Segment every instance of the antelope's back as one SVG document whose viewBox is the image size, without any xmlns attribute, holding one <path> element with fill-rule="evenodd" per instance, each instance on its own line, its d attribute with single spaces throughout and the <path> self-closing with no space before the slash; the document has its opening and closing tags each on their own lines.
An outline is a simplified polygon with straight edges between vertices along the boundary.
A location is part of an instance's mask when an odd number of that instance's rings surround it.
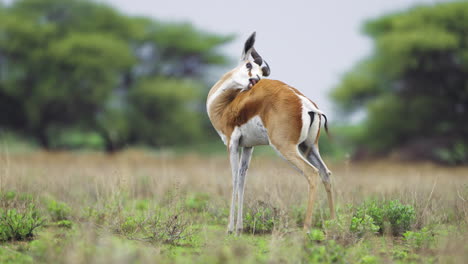
<svg viewBox="0 0 468 264">
<path fill-rule="evenodd" d="M 240 126 L 256 116 L 260 117 L 269 134 L 274 133 L 280 133 L 280 137 L 294 141 L 298 139 L 302 126 L 302 104 L 301 100 L 297 95 L 293 88 L 280 81 L 267 79 L 262 79 L 254 86 L 250 90 L 239 93 L 233 102 L 234 108 L 239 110 L 235 112 L 237 117 L 235 125 Z"/>
</svg>

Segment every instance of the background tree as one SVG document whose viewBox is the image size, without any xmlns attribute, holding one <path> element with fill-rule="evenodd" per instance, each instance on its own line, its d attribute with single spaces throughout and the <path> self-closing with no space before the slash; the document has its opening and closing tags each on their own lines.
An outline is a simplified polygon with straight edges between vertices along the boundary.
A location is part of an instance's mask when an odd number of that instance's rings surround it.
<svg viewBox="0 0 468 264">
<path fill-rule="evenodd" d="M 81 135 L 83 142 L 89 138 L 98 138 L 97 142 L 103 142 L 108 152 L 136 142 L 158 146 L 193 140 L 193 136 L 200 136 L 199 128 L 203 125 L 203 116 L 200 112 L 203 97 L 197 95 L 202 86 L 207 66 L 225 64 L 226 58 L 218 53 L 217 47 L 229 41 L 231 37 L 214 35 L 197 30 L 189 24 L 164 23 L 141 17 L 130 17 L 120 14 L 111 7 L 86 0 L 19 0 L 0 8 L 0 128 L 12 130 L 36 139 L 44 148 L 71 147 L 70 135 Z M 172 139 L 175 135 L 181 136 L 177 142 Z M 167 130 L 175 133 L 158 133 Z M 155 139 L 149 134 L 154 132 Z M 182 123 L 174 119 L 187 121 Z"/>
<path fill-rule="evenodd" d="M 365 130 L 356 140 L 374 152 L 387 153 L 397 149 L 409 157 L 429 158 L 452 163 L 468 163 L 468 5 L 465 1 L 417 7 L 407 11 L 384 16 L 366 23 L 364 29 L 365 33 L 375 41 L 374 53 L 345 75 L 340 85 L 334 89 L 332 96 L 344 112 L 351 113 L 364 107 L 367 111 L 367 117 L 363 125 Z"/>
</svg>

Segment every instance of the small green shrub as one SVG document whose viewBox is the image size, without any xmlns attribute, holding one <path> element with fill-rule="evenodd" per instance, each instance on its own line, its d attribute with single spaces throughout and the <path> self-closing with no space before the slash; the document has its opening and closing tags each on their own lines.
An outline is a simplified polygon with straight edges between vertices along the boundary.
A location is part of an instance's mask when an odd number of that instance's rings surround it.
<svg viewBox="0 0 468 264">
<path fill-rule="evenodd" d="M 26 240 L 32 238 L 35 230 L 39 227 L 43 225 L 43 221 L 39 214 L 35 204 L 31 202 L 24 205 L 18 208 L 0 209 L 0 241 L 21 240 Z"/>
<path fill-rule="evenodd" d="M 63 263 L 67 262 L 65 259 L 64 252 L 66 247 L 70 246 L 70 242 L 74 241 L 78 243 L 87 244 L 83 241 L 78 242 L 78 237 L 74 235 L 74 239 L 69 239 L 69 235 L 66 233 L 62 233 L 60 239 L 57 239 L 56 234 L 52 232 L 42 232 L 40 237 L 30 243 L 25 252 L 32 257 L 33 257 L 34 263 Z"/>
<path fill-rule="evenodd" d="M 366 214 L 362 217 L 354 217 L 351 219 L 350 230 L 350 231 L 355 233 L 359 236 L 362 236 L 366 234 L 374 234 L 378 232 L 380 228 L 378 225 L 374 224 L 375 220 L 370 216 Z"/>
<path fill-rule="evenodd" d="M 279 224 L 279 221 L 281 217 L 281 211 L 277 208 L 268 203 L 261 201 L 257 201 L 251 206 L 247 206 L 244 219 L 244 231 L 254 234 L 259 233 L 267 233 L 272 232 L 275 226 Z"/>
<path fill-rule="evenodd" d="M 406 249 L 399 248 L 395 248 L 392 252 L 392 257 L 394 261 L 395 259 L 395 263 L 402 263 L 400 264 L 407 263 L 439 263 L 439 261 L 435 261 L 429 257 L 430 258 L 425 258 L 423 259 L 421 255 L 415 254 L 410 252 Z"/>
<path fill-rule="evenodd" d="M 290 215 L 294 221 L 297 226 L 299 227 L 303 226 L 305 217 L 305 210 L 306 212 L 305 206 L 297 206 L 292 208 Z"/>
<path fill-rule="evenodd" d="M 147 218 L 143 215 L 141 213 L 138 213 L 134 214 L 130 214 L 123 217 L 123 220 L 118 222 L 115 226 L 113 231 L 116 233 L 130 237 L 132 236 L 143 228 L 143 226 L 149 222 Z"/>
<path fill-rule="evenodd" d="M 135 208 L 136 209 L 140 211 L 145 211 L 150 209 L 150 201 L 146 199 L 142 200 L 136 200 L 134 204 Z"/>
<path fill-rule="evenodd" d="M 54 223 L 54 225 L 58 227 L 67 228 L 72 228 L 73 224 L 73 222 L 69 220 L 61 220 Z"/>
<path fill-rule="evenodd" d="M 50 215 L 53 222 L 58 222 L 64 220 L 68 220 L 70 219 L 71 209 L 66 203 L 56 201 L 52 199 L 49 199 L 47 203 L 47 209 Z"/>
<path fill-rule="evenodd" d="M 309 240 L 318 242 L 326 240 L 325 239 L 325 235 L 323 231 L 318 229 L 312 229 L 307 235 L 307 236 L 309 239 Z"/>
<path fill-rule="evenodd" d="M 345 249 L 333 240 L 329 240 L 323 245 L 318 245 L 315 243 L 310 243 L 306 245 L 305 250 L 305 258 L 304 263 L 347 263 L 345 256 Z"/>
<path fill-rule="evenodd" d="M 185 200 L 185 206 L 189 209 L 196 212 L 201 212 L 205 211 L 208 205 L 208 200 L 209 202 L 210 197 L 208 194 L 200 193 L 195 193 L 191 195 Z"/>
<path fill-rule="evenodd" d="M 224 225 L 227 223 L 229 215 L 229 207 L 225 206 L 218 206 L 212 205 L 208 207 L 206 211 L 206 215 L 208 223 L 218 225 Z"/>
<path fill-rule="evenodd" d="M 131 239 L 146 241 L 152 243 L 161 243 L 175 245 L 181 245 L 186 243 L 195 231 L 184 206 L 180 206 L 182 203 L 175 203 L 178 205 L 169 208 L 163 207 L 150 207 L 150 203 L 146 200 L 128 201 L 119 196 L 113 200 L 109 201 L 105 204 L 94 208 L 90 207 L 85 209 L 84 213 L 89 220 L 93 222 L 100 228 L 106 229 L 115 234 Z"/>
<path fill-rule="evenodd" d="M 5 264 L 30 264 L 34 263 L 32 257 L 26 254 L 22 254 L 21 252 L 16 252 L 18 251 L 11 250 L 5 247 L 0 247 L 0 263 Z"/>
<path fill-rule="evenodd" d="M 409 247 L 413 249 L 419 250 L 420 249 L 429 248 L 435 244 L 435 236 L 434 232 L 433 232 L 426 227 L 424 227 L 419 231 L 415 232 L 411 231 L 408 231 L 403 234 L 404 239 Z"/>
<path fill-rule="evenodd" d="M 379 201 L 374 199 L 366 201 L 364 203 L 357 207 L 356 211 L 354 215 L 355 217 L 363 219 L 366 215 L 370 216 L 372 219 L 374 224 L 378 226 L 380 231 L 380 228 L 383 228 L 384 224 L 385 212 L 383 204 Z"/>
<path fill-rule="evenodd" d="M 43 220 L 40 216 L 39 211 L 36 207 L 35 202 L 31 195 L 27 194 L 18 194 L 12 190 L 4 193 L 0 193 L 0 241 L 20 240 L 24 240 L 32 238 L 35 230 L 39 227 L 43 225 Z"/>
<path fill-rule="evenodd" d="M 365 202 L 359 206 L 357 208 L 353 216 L 353 221 L 350 228 L 358 232 L 360 231 L 359 227 L 359 223 L 369 222 L 371 217 L 374 225 L 379 227 L 378 231 L 382 234 L 386 227 L 389 227 L 393 235 L 397 236 L 402 234 L 410 229 L 416 217 L 414 208 L 410 205 L 403 205 L 398 200 L 382 201 L 374 199 Z M 373 227 L 368 228 L 372 231 Z"/>
<path fill-rule="evenodd" d="M 375 264 L 380 263 L 379 259 L 375 256 L 370 255 L 366 255 L 362 257 L 361 258 L 358 263 L 361 264 Z"/>
<path fill-rule="evenodd" d="M 407 258 L 408 257 L 408 253 L 406 249 L 404 249 L 394 248 L 392 252 L 393 258 L 395 260 L 403 260 Z"/>
<path fill-rule="evenodd" d="M 2 203 L 7 203 L 9 201 L 13 201 L 16 197 L 17 195 L 15 191 L 8 191 L 4 193 L 3 192 L 1 199 L 2 197 Z"/>
<path fill-rule="evenodd" d="M 400 235 L 410 229 L 416 218 L 414 207 L 410 205 L 405 205 L 401 204 L 398 200 L 393 200 L 384 204 L 384 210 L 385 219 L 390 222 L 391 230 L 392 228 L 393 235 Z"/>
<path fill-rule="evenodd" d="M 358 234 L 350 230 L 352 220 L 354 216 L 349 212 L 344 212 L 337 215 L 335 219 L 329 219 L 324 222 L 324 229 L 328 240 L 329 239 L 333 239 L 337 241 L 341 244 L 353 244 L 357 242 L 360 238 Z M 351 207 L 351 205 L 347 205 L 347 207 Z"/>
</svg>

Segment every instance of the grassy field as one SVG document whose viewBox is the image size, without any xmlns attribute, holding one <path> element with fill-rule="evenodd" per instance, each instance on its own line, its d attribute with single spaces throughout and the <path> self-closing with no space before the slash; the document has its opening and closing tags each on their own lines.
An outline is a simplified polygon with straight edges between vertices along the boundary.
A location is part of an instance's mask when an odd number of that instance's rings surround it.
<svg viewBox="0 0 468 264">
<path fill-rule="evenodd" d="M 325 191 L 321 186 L 314 216 L 314 228 L 307 235 L 301 229 L 305 208 L 307 189 L 306 180 L 279 158 L 268 156 L 254 157 L 247 178 L 245 216 L 245 233 L 240 236 L 226 235 L 226 229 L 231 188 L 231 178 L 227 157 L 171 154 L 128 151 L 112 156 L 94 153 L 56 153 L 30 152 L 9 154 L 4 151 L 0 156 L 0 263 L 260 263 L 468 263 L 468 168 L 446 168 L 427 163 L 405 164 L 388 161 L 379 161 L 363 163 L 343 162 L 331 164 L 338 219 L 329 222 Z"/>
</svg>

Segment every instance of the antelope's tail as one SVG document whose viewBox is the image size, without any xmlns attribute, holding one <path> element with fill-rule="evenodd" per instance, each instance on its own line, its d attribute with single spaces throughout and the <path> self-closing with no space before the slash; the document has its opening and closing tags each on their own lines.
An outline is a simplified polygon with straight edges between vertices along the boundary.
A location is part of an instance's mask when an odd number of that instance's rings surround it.
<svg viewBox="0 0 468 264">
<path fill-rule="evenodd" d="M 323 116 L 325 120 L 324 125 L 325 130 L 327 135 L 330 139 L 333 139 L 329 131 L 328 124 L 328 120 L 325 114 L 322 113 L 321 115 Z"/>
</svg>

